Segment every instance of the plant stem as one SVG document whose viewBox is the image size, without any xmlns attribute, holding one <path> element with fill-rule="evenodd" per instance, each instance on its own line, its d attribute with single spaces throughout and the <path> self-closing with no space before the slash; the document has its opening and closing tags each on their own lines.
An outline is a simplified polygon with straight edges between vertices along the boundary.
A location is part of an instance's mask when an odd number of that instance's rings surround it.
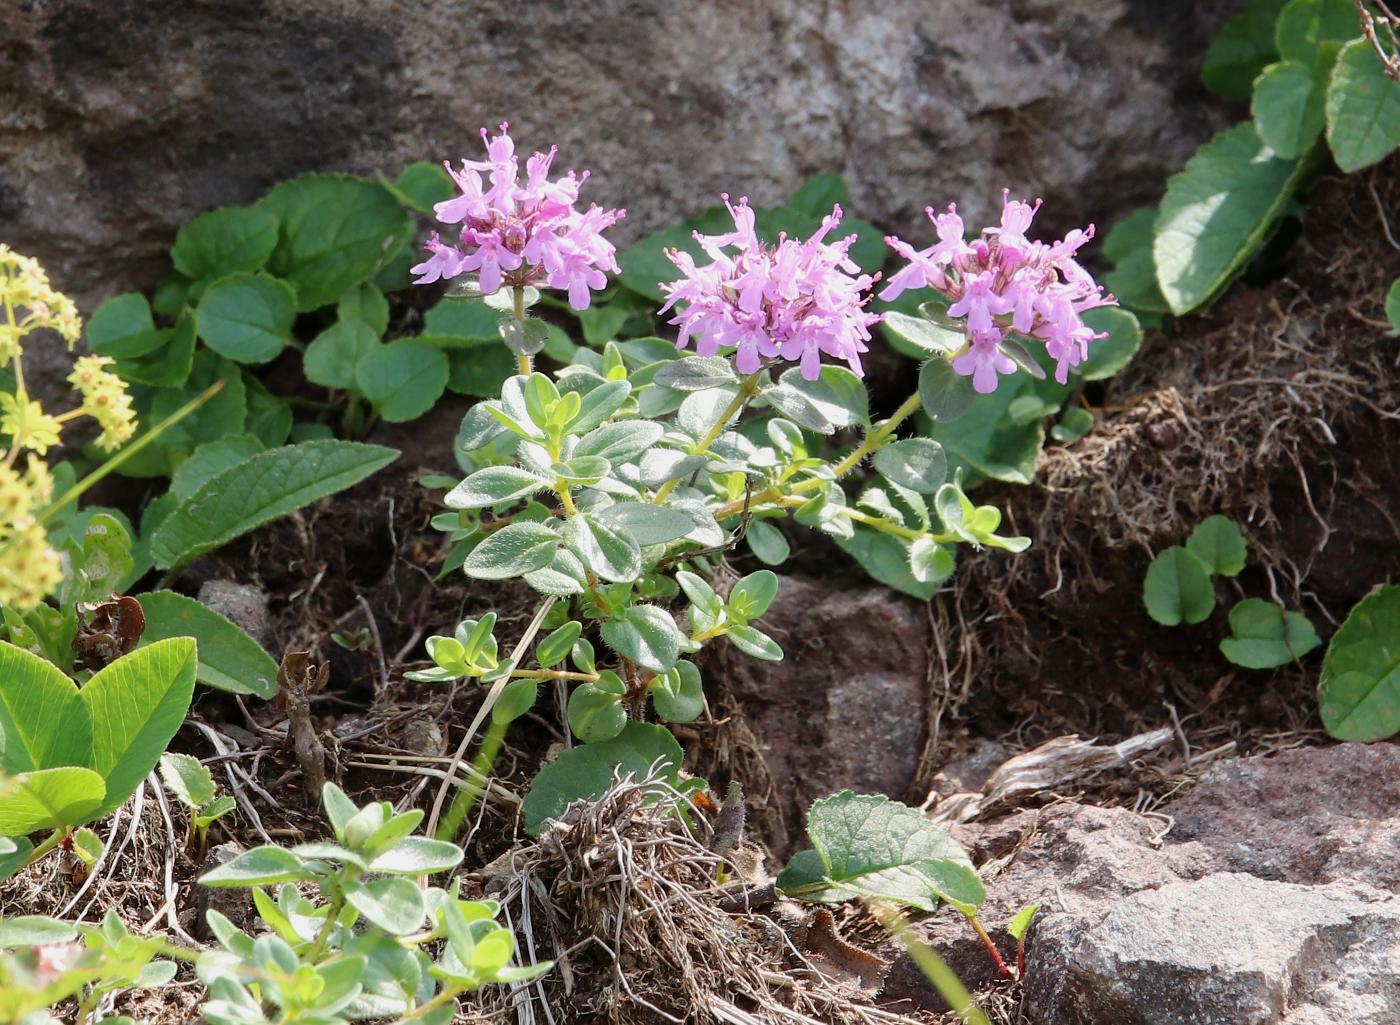
<svg viewBox="0 0 1400 1025">
<path fill-rule="evenodd" d="M 169 428 L 204 404 L 224 386 L 225 380 L 221 379 L 169 416 L 74 485 L 60 498 L 53 502 L 38 516 L 38 522 L 42 523 L 60 509 L 80 496 L 156 439 Z"/>
<path fill-rule="evenodd" d="M 956 975 L 934 951 L 915 937 L 903 918 L 893 911 L 880 916 L 881 923 L 904 949 L 949 1006 L 963 1022 L 969 1025 L 990 1025 L 988 1018 Z"/>
<path fill-rule="evenodd" d="M 312 947 L 305 957 L 305 962 L 314 964 L 324 949 L 333 928 L 344 906 L 344 896 L 339 886 L 332 883 L 329 905 L 325 922 L 319 930 Z"/>
<path fill-rule="evenodd" d="M 757 371 L 744 379 L 739 390 L 703 438 L 690 450 L 692 454 L 704 454 L 741 411 L 748 401 L 757 393 L 759 379 L 762 371 Z M 679 483 L 679 479 L 672 479 L 664 484 L 653 500 L 654 504 L 662 504 Z"/>
<path fill-rule="evenodd" d="M 395 1025 L 415 1020 L 445 1004 L 456 999 L 462 990 L 448 987 L 444 982 L 444 988 L 437 995 L 411 1011 L 398 1020 Z"/>
<path fill-rule="evenodd" d="M 450 841 L 455 838 L 479 796 L 483 794 L 506 734 L 509 725 L 508 721 L 498 721 L 493 718 L 486 731 L 479 749 L 472 763 L 473 772 L 484 781 L 480 784 L 468 784 L 459 790 L 437 830 L 435 835 L 437 839 Z"/>
<path fill-rule="evenodd" d="M 73 831 L 68 827 L 62 827 L 55 830 L 31 852 L 21 869 L 26 868 L 36 863 L 62 842 Z"/>
<path fill-rule="evenodd" d="M 516 283 L 513 287 L 513 319 L 522 325 L 526 318 L 524 300 L 524 286 Z M 532 372 L 532 360 L 530 356 L 522 353 L 517 355 L 517 371 L 520 375 L 529 376 Z"/>
<path fill-rule="evenodd" d="M 921 406 L 921 398 L 916 390 L 895 412 L 889 419 L 868 434 L 861 444 L 833 467 L 833 477 L 813 477 L 798 483 L 786 490 L 777 485 L 771 486 L 744 499 L 737 499 L 722 505 L 714 512 L 717 521 L 737 514 L 747 507 L 751 511 L 762 505 L 782 502 L 785 498 L 813 491 L 833 480 L 838 480 L 855 468 L 864 458 L 884 443 L 897 427 Z"/>
<path fill-rule="evenodd" d="M 945 543 L 957 540 L 956 535 L 935 533 L 919 531 L 872 516 L 860 510 L 843 506 L 839 511 L 842 515 L 854 521 L 869 526 L 873 529 L 912 541 L 927 538 L 937 543 Z M 778 501 L 780 505 L 791 508 L 801 506 L 806 500 L 796 496 L 787 496 Z"/>
<path fill-rule="evenodd" d="M 511 672 L 511 677 L 540 680 L 569 680 L 587 682 L 597 682 L 600 678 L 598 674 L 568 671 L 542 669 L 536 670 L 524 670 L 518 669 Z"/>
<path fill-rule="evenodd" d="M 1004 962 L 992 939 L 975 915 L 968 914 L 967 919 L 987 950 L 1000 975 L 1013 976 L 1012 971 Z"/>
</svg>

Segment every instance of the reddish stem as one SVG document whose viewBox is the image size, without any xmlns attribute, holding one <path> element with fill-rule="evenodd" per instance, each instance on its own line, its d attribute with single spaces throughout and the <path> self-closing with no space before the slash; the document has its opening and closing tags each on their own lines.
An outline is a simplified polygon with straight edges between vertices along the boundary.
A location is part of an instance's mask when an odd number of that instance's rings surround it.
<svg viewBox="0 0 1400 1025">
<path fill-rule="evenodd" d="M 1003 960 L 995 944 L 980 922 L 975 916 L 969 915 L 968 920 L 983 943 L 999 974 L 1010 977 L 1013 973 Z"/>
</svg>

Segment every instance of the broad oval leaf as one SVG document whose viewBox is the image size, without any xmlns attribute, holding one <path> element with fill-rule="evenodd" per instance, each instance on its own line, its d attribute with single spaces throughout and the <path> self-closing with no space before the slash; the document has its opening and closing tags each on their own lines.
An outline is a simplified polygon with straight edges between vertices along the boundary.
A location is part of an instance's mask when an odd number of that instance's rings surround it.
<svg viewBox="0 0 1400 1025">
<path fill-rule="evenodd" d="M 799 393 L 815 408 L 825 422 L 840 428 L 869 424 L 869 397 L 864 381 L 847 367 L 823 365 L 816 380 L 809 381 L 802 377 L 800 369 L 794 368 L 783 373 L 780 379 L 782 385 Z"/>
<path fill-rule="evenodd" d="M 222 278 L 210 285 L 201 297 L 195 311 L 195 318 L 198 334 L 212 350 L 236 362 L 258 364 L 265 363 L 276 357 L 290 340 L 292 323 L 295 316 L 295 296 L 291 288 L 281 281 L 264 275 L 240 273 Z"/>
<path fill-rule="evenodd" d="M 303 372 L 310 382 L 334 389 L 349 389 L 357 387 L 357 367 L 380 347 L 379 337 L 372 326 L 358 320 L 342 320 L 323 331 L 309 344 L 303 356 Z"/>
<path fill-rule="evenodd" d="M 190 637 L 164 639 L 125 655 L 97 672 L 79 692 L 93 722 L 93 744 L 90 765 L 106 782 L 106 796 L 95 817 L 107 814 L 126 800 L 156 764 L 185 717 L 192 698 L 197 666 L 196 642 Z"/>
<path fill-rule="evenodd" d="M 1340 52 L 1327 89 L 1326 102 L 1327 139 L 1339 167 L 1345 172 L 1353 172 L 1377 162 L 1400 145 L 1400 83 L 1388 77 L 1367 40 L 1362 38 L 1347 44 Z"/>
<path fill-rule="evenodd" d="M 657 444 L 664 433 L 664 426 L 652 421 L 635 421 L 623 420 L 603 425 L 581 437 L 575 449 L 575 456 L 595 455 L 606 458 L 612 466 L 634 460 Z"/>
<path fill-rule="evenodd" d="M 1306 617 L 1298 613 L 1284 610 L 1274 602 L 1252 597 L 1237 603 L 1228 615 L 1232 636 L 1221 641 L 1219 648 L 1229 661 L 1244 668 L 1265 669 L 1285 665 L 1315 649 L 1322 642 Z"/>
<path fill-rule="evenodd" d="M 1210 578 L 1210 567 L 1198 556 L 1182 546 L 1172 546 L 1157 555 L 1150 565 L 1144 579 L 1143 597 L 1149 615 L 1160 624 L 1167 626 L 1201 622 L 1208 618 L 1215 606 L 1215 593 Z"/>
<path fill-rule="evenodd" d="M 730 361 L 720 356 L 687 356 L 671 362 L 661 368 L 652 379 L 655 384 L 681 391 L 698 391 L 737 383 L 738 377 Z"/>
<path fill-rule="evenodd" d="M 1094 381 L 1108 378 L 1122 370 L 1138 352 L 1143 338 L 1142 329 L 1137 317 L 1128 310 L 1117 307 L 1100 307 L 1085 311 L 1082 317 L 1084 324 L 1097 333 L 1104 333 L 1108 336 L 1091 342 L 1088 356 L 1075 370 L 1085 381 Z M 1151 286 L 1156 291 L 1155 276 Z"/>
<path fill-rule="evenodd" d="M 1321 669 L 1319 688 L 1321 718 L 1330 735 L 1342 740 L 1373 741 L 1400 733 L 1400 585 L 1387 585 L 1358 602 L 1331 641 Z"/>
<path fill-rule="evenodd" d="M 285 849 L 275 846 L 261 846 L 242 853 L 199 878 L 199 884 L 208 887 L 237 887 L 244 888 L 271 885 L 311 878 L 313 874 L 300 858 Z"/>
<path fill-rule="evenodd" d="M 168 790 L 189 808 L 197 810 L 214 800 L 217 790 L 211 771 L 194 757 L 184 753 L 166 752 L 159 760 L 160 775 Z"/>
<path fill-rule="evenodd" d="M 269 701 L 277 695 L 277 663 L 258 642 L 231 621 L 198 601 L 172 591 L 154 591 L 135 596 L 145 613 L 146 627 L 141 640 L 142 647 L 167 638 L 192 636 L 197 641 L 198 657 L 197 680 L 205 685 L 232 693 L 253 695 Z"/>
<path fill-rule="evenodd" d="M 1182 171 L 1170 178 L 1155 226 L 1154 256 L 1159 284 L 1173 312 L 1183 314 L 1214 298 L 1252 258 L 1295 189 L 1303 169 L 1302 162 L 1279 159 L 1262 142 L 1251 121 L 1221 132 L 1199 149 Z"/>
<path fill-rule="evenodd" d="M 463 567 L 467 574 L 478 579 L 506 579 L 542 569 L 550 564 L 561 542 L 559 535 L 542 524 L 526 521 L 511 523 L 487 536 L 466 558 Z"/>
<path fill-rule="evenodd" d="M 649 689 L 654 708 L 659 716 L 667 722 L 678 723 L 688 723 L 698 718 L 704 710 L 705 700 L 702 679 L 699 669 L 688 660 L 682 660 L 668 672 L 655 677 Z"/>
<path fill-rule="evenodd" d="M 676 664 L 685 639 L 669 612 L 655 605 L 638 604 L 630 606 L 602 625 L 601 636 L 609 648 L 641 667 L 655 673 L 666 672 Z"/>
<path fill-rule="evenodd" d="M 956 373 L 949 362 L 940 358 L 934 358 L 925 363 L 920 370 L 918 388 L 924 412 L 933 420 L 940 423 L 955 420 L 963 415 L 971 406 L 975 395 L 970 378 Z"/>
<path fill-rule="evenodd" d="M 573 734 L 584 743 L 595 743 L 613 739 L 621 732 L 627 722 L 626 711 L 617 696 L 602 690 L 592 683 L 585 682 L 578 685 L 571 693 L 567 705 L 567 718 Z"/>
<path fill-rule="evenodd" d="M 170 333 L 156 328 L 146 296 L 136 293 L 124 293 L 106 300 L 93 313 L 86 326 L 85 340 L 90 351 L 117 359 L 129 359 L 145 355 L 162 347 L 170 339 Z"/>
<path fill-rule="evenodd" d="M 1207 87 L 1230 99 L 1244 100 L 1249 98 L 1252 83 L 1263 67 L 1278 57 L 1274 37 L 1275 22 L 1286 0 L 1252 0 L 1247 9 L 1229 22 L 1210 46 L 1205 56 L 1201 77 Z"/>
<path fill-rule="evenodd" d="M 641 546 L 661 544 L 685 537 L 695 528 L 690 516 L 682 511 L 649 503 L 633 502 L 619 502 L 600 511 L 595 515 L 598 521 L 632 538 Z"/>
<path fill-rule="evenodd" d="M 1260 138 L 1280 157 L 1289 159 L 1301 156 L 1321 133 L 1324 126 L 1324 87 L 1312 68 L 1294 61 L 1284 61 L 1267 68 L 1256 83 L 1251 107 L 1255 125 Z"/>
<path fill-rule="evenodd" d="M 452 489 L 444 498 L 444 504 L 453 509 L 473 509 L 486 508 L 527 496 L 549 486 L 549 482 L 529 472 L 514 466 L 489 466 L 473 473 Z"/>
<path fill-rule="evenodd" d="M 162 523 L 151 538 L 151 551 L 159 569 L 169 569 L 184 563 L 274 519 L 349 487 L 398 458 L 398 451 L 380 446 L 334 440 L 320 440 L 277 448 L 257 455 L 210 480 Z"/>
<path fill-rule="evenodd" d="M 429 411 L 447 387 L 450 369 L 447 357 L 439 348 L 417 339 L 400 339 L 372 350 L 356 364 L 355 373 L 358 390 L 372 403 L 381 417 L 388 422 L 404 422 L 415 419 Z"/>
<path fill-rule="evenodd" d="M 578 514 L 567 520 L 563 532 L 564 540 L 585 565 L 601 578 L 616 582 L 631 582 L 642 573 L 642 558 L 638 543 L 623 527 L 611 525 L 587 514 Z"/>
<path fill-rule="evenodd" d="M 1216 514 L 1208 517 L 1195 527 L 1188 538 L 1186 547 L 1206 564 L 1210 572 L 1215 575 L 1236 576 L 1244 567 L 1247 554 L 1246 541 L 1238 526 L 1225 515 Z"/>
<path fill-rule="evenodd" d="M 349 904 L 371 922 L 392 935 L 403 936 L 418 930 L 423 922 L 425 911 L 422 890 L 413 882 L 404 878 L 388 877 L 367 882 L 352 882 L 344 887 L 344 895 Z"/>
<path fill-rule="evenodd" d="M 413 225 L 392 195 L 381 186 L 349 177 L 311 174 L 278 185 L 261 200 L 258 207 L 275 215 L 279 221 L 277 245 L 266 263 L 269 271 L 290 283 L 296 290 L 298 311 L 308 311 L 335 301 L 343 292 L 375 275 L 392 239 L 407 237 Z"/>
<path fill-rule="evenodd" d="M 224 207 L 202 213 L 185 224 L 178 233 L 171 251 L 172 262 L 181 273 L 193 280 L 216 277 L 238 272 L 253 272 L 262 267 L 277 244 L 278 224 L 276 216 L 259 208 Z"/>
<path fill-rule="evenodd" d="M 893 442 L 878 449 L 872 459 L 875 469 L 892 482 L 922 494 L 932 494 L 945 483 L 947 476 L 947 458 L 940 443 L 929 439 L 916 437 Z"/>
</svg>

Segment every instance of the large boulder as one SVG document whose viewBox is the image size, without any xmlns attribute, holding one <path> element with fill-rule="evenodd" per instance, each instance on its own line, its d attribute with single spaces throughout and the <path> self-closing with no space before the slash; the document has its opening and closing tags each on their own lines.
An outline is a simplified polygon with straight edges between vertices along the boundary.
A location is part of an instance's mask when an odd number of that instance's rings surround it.
<svg viewBox="0 0 1400 1025">
<path fill-rule="evenodd" d="M 1200 58 L 1209 40 L 1243 1 L 1037 0 L 1007 5 L 968 0 L 668 3 L 657 0 L 604 0 L 591 4 L 311 0 L 232 4 L 200 0 L 61 0 L 0 5 L 0 217 L 5 241 L 46 261 L 54 281 L 87 306 L 121 289 L 152 284 L 164 270 L 164 252 L 181 222 L 211 206 L 252 201 L 276 182 L 308 170 L 394 171 L 407 162 L 477 153 L 479 127 L 509 119 L 524 146 L 560 145 L 562 165 L 592 168 L 588 198 L 629 208 L 623 239 L 658 229 L 730 192 L 779 202 L 813 172 L 839 170 L 850 180 L 858 213 L 888 227 L 928 233 L 921 208 L 957 200 L 977 221 L 998 206 L 1001 186 L 1046 198 L 1045 231 L 1092 220 L 1103 222 L 1159 194 L 1163 178 L 1231 114 L 1197 85 Z"/>
</svg>

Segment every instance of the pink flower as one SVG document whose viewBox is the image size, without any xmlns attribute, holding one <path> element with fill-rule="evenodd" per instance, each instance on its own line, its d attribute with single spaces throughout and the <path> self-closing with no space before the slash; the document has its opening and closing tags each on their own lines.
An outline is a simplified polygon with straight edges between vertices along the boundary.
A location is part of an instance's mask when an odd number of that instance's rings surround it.
<svg viewBox="0 0 1400 1025">
<path fill-rule="evenodd" d="M 616 249 L 602 234 L 626 214 L 621 210 L 606 210 L 593 204 L 585 212 L 575 209 L 579 191 L 589 173 L 577 176 L 572 172 L 551 182 L 549 175 L 557 149 L 535 154 L 526 161 L 525 184 L 519 181 L 519 162 L 505 123 L 500 124 L 500 134 L 491 138 L 485 128 L 481 132 L 487 153 L 486 161 L 462 160 L 460 171 L 445 165 L 461 194 L 434 207 L 439 222 L 461 226 L 457 246 L 444 244 L 435 232 L 425 246 L 430 258 L 410 269 L 421 285 L 475 271 L 482 291 L 491 294 L 504 285 L 544 284 L 567 292 L 570 305 L 577 311 L 589 307 L 592 291 L 607 287 L 606 271 L 617 272 Z"/>
<path fill-rule="evenodd" d="M 1086 359 L 1092 342 L 1102 337 L 1084 324 L 1080 315 L 1089 308 L 1117 304 L 1075 259 L 1078 249 L 1093 237 L 1094 228 L 1076 229 L 1052 245 L 1027 239 L 1026 233 L 1041 205 L 1010 199 L 1009 190 L 1004 190 L 1000 225 L 986 228 L 980 237 L 967 244 L 962 237 L 963 225 L 951 205 L 947 216 L 928 213 L 939 235 L 938 243 L 921 251 L 894 237 L 886 239 L 892 250 L 910 262 L 892 275 L 880 297 L 888 300 L 911 288 L 930 287 L 951 300 L 947 313 L 952 318 L 965 318 L 968 343 L 951 363 L 957 373 L 972 377 L 975 390 L 986 393 L 996 388 L 999 376 L 1013 373 L 1018 367 L 1002 348 L 1011 332 L 1040 341 L 1056 364 L 1056 380 L 1066 384 L 1069 369 Z"/>
<path fill-rule="evenodd" d="M 711 261 L 698 267 L 692 255 L 674 249 L 666 254 L 682 274 L 679 279 L 660 285 L 667 298 L 660 311 L 677 310 L 670 322 L 679 326 L 677 346 L 683 349 L 693 341 L 696 353 L 710 356 L 722 349 L 734 349 L 736 369 L 747 375 L 759 370 L 764 360 L 779 359 L 797 362 L 805 380 L 819 378 L 822 354 L 845 361 L 855 373 L 862 374 L 860 354 L 866 351 L 871 326 L 881 318 L 864 310 L 874 278 L 860 274 L 848 254 L 854 235 L 829 243 L 825 238 L 841 224 L 839 205 L 807 241 L 780 237 L 776 245 L 764 244 L 756 235 L 754 213 L 742 197 L 736 206 L 723 197 L 734 222 L 734 231 L 711 236 L 694 236 Z"/>
</svg>

